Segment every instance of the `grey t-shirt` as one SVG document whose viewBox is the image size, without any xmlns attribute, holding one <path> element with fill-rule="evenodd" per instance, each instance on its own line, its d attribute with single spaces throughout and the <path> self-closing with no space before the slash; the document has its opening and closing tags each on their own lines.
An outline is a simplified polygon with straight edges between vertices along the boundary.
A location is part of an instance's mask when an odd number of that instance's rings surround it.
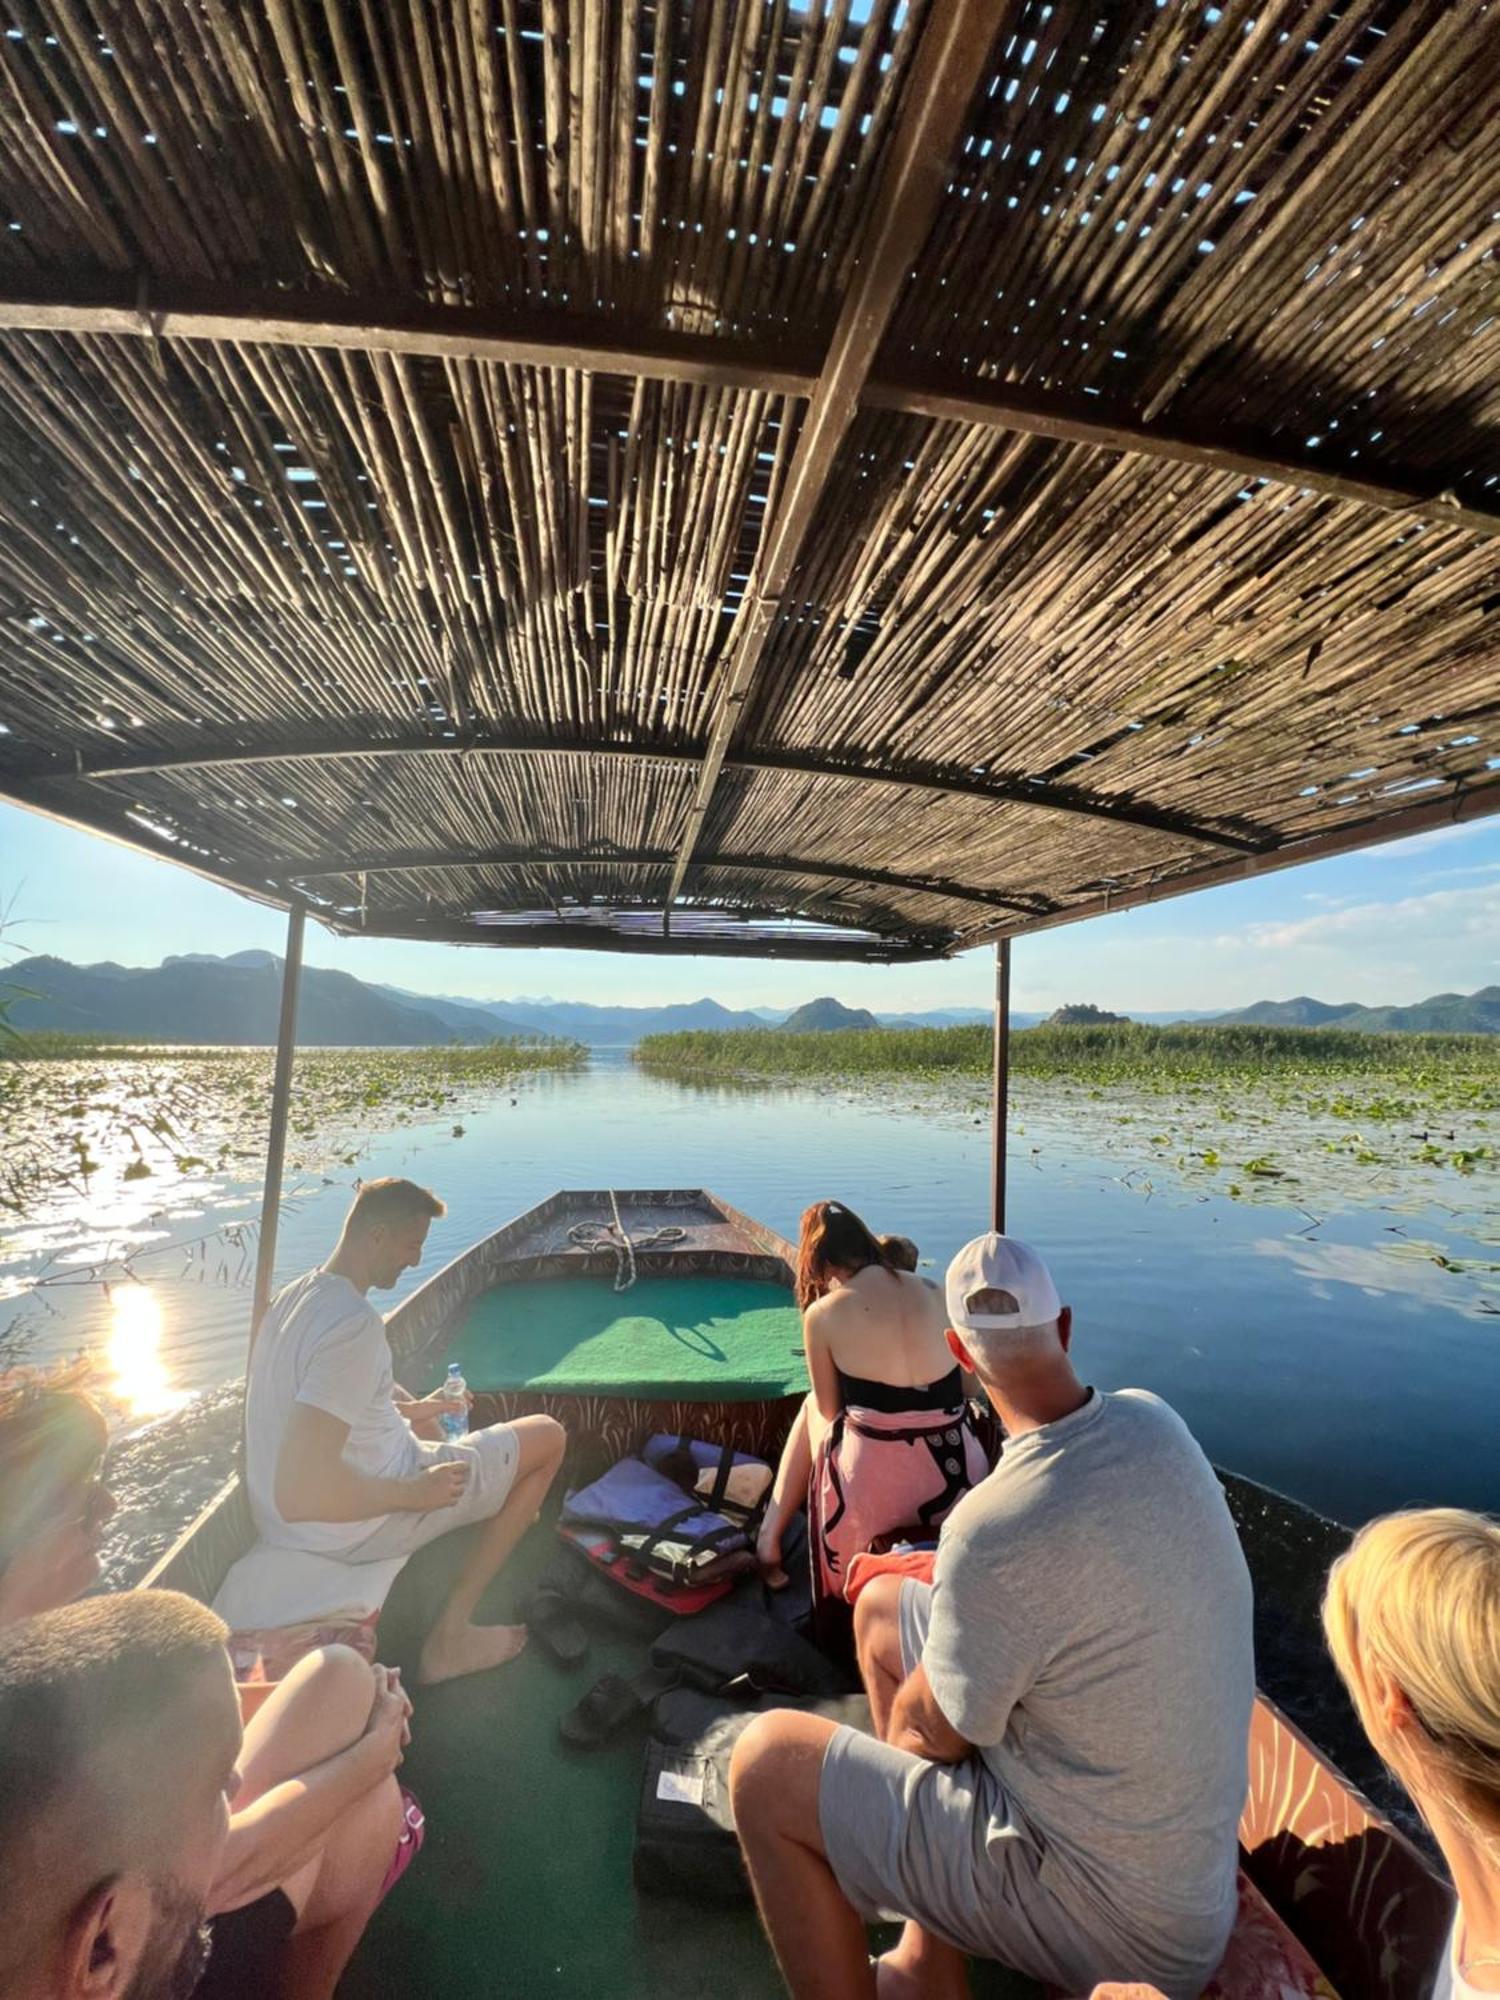
<svg viewBox="0 0 1500 2000">
<path fill-rule="evenodd" d="M 1079 1411 L 1009 1442 L 997 1470 L 959 1502 L 941 1530 L 923 1664 L 937 1702 L 955 1729 L 978 1748 L 1014 1817 L 1031 1830 L 1042 1850 L 1042 1880 L 1092 1928 L 1175 1957 L 1218 1948 L 1234 1919 L 1237 1826 L 1247 1787 L 1247 1736 L 1254 1691 L 1251 1584 L 1221 1489 L 1205 1456 L 1175 1412 L 1148 1391 L 1092 1393 Z"/>
</svg>

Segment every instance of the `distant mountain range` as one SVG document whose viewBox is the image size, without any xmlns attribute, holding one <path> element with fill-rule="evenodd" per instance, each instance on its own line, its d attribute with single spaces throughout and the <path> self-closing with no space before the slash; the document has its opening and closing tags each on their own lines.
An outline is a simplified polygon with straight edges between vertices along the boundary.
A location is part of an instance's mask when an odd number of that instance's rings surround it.
<svg viewBox="0 0 1500 2000">
<path fill-rule="evenodd" d="M 31 957 L 4 970 L 2 983 L 15 993 L 8 1017 L 15 1028 L 133 1036 L 168 1042 L 252 1045 L 276 1042 L 282 962 L 269 952 L 250 951 L 223 958 L 197 955 L 169 958 L 155 968 L 131 968 L 108 962 L 81 967 L 51 956 Z M 298 1040 L 307 1045 L 431 1046 L 457 1039 L 475 1043 L 535 1031 L 474 1008 L 462 1022 L 453 1008 L 386 993 L 342 972 L 306 966 L 300 989 Z"/>
<path fill-rule="evenodd" d="M 1264 1001 L 1214 1018 L 1217 1023 L 1297 1027 L 1325 1027 L 1372 1032 L 1500 1034 L 1500 986 L 1489 986 L 1469 995 L 1445 992 L 1409 1006 L 1370 1007 L 1353 1003 L 1326 1003 L 1303 995 L 1284 1002 Z"/>
<path fill-rule="evenodd" d="M 877 1015 L 823 995 L 794 1010 L 733 1009 L 712 998 L 658 1007 L 600 1006 L 551 998 L 490 1001 L 415 993 L 322 968 L 304 967 L 297 1034 L 303 1044 L 416 1046 L 544 1035 L 574 1039 L 592 1046 L 630 1046 L 646 1035 L 675 1031 L 780 1028 L 795 1032 L 857 1027 L 944 1027 L 989 1020 L 988 1010 L 975 1008 Z M 0 986 L 13 994 L 9 1017 L 16 1028 L 135 1036 L 168 1042 L 272 1044 L 277 1033 L 281 961 L 271 952 L 253 950 L 222 957 L 195 953 L 165 959 L 159 967 L 133 968 L 107 962 L 82 967 L 52 956 L 37 956 L 0 970 Z M 1408 1008 L 1335 1005 L 1304 997 L 1284 1002 L 1263 1001 L 1225 1015 L 1142 1013 L 1133 1018 L 1149 1022 L 1208 1019 L 1279 1026 L 1329 1026 L 1379 1032 L 1500 1033 L 1500 986 L 1469 995 L 1442 994 Z M 1013 1027 L 1035 1026 L 1043 1016 L 1017 1012 Z"/>
</svg>

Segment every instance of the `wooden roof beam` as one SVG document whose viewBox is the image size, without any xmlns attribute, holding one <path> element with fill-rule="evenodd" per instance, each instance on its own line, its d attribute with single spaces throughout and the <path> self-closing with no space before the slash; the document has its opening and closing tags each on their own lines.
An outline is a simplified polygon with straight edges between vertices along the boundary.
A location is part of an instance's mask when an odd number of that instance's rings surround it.
<svg viewBox="0 0 1500 2000">
<path fill-rule="evenodd" d="M 174 280 L 130 298 L 116 284 L 109 289 L 49 288 L 32 280 L 21 294 L 0 295 L 0 332 L 49 333 L 144 338 L 154 341 L 225 342 L 544 367 L 807 397 L 818 381 L 818 359 L 780 340 L 774 352 L 732 338 L 675 333 L 668 329 L 632 330 L 602 318 L 412 304 L 394 314 L 389 302 L 202 285 Z"/>
<path fill-rule="evenodd" d="M 783 485 L 756 558 L 725 662 L 709 742 L 666 898 L 666 926 L 705 827 L 723 767 L 790 581 L 912 264 L 927 239 L 962 126 L 1008 11 L 989 0 L 932 0 L 912 66 L 905 99 L 855 257 L 854 272 L 823 367 L 805 413 Z"/>
<path fill-rule="evenodd" d="M 701 752 L 583 739 L 511 739 L 501 742 L 418 737 L 350 743 L 346 733 L 315 736 L 293 745 L 244 744 L 243 738 L 204 732 L 191 746 L 123 758 L 114 750 L 70 762 L 57 759 L 0 772 L 0 791 L 25 803 L 32 787 L 166 775 L 180 771 L 227 769 L 251 765 L 415 756 L 573 756 L 622 759 L 697 767 Z M 1128 825 L 1236 853 L 1257 853 L 1272 846 L 1272 837 L 1207 826 L 1171 810 L 1144 803 L 1108 800 L 1056 783 L 951 771 L 923 765 L 877 767 L 842 764 L 808 752 L 746 749 L 724 759 L 725 768 L 833 779 L 853 785 L 893 787 L 1059 812 Z"/>
<path fill-rule="evenodd" d="M 1499 778 L 1452 791 L 1429 803 L 1371 816 L 1325 834 L 1292 839 L 1272 850 L 1235 861 L 1223 861 L 1075 904 L 1060 906 L 1043 917 L 1008 923 L 999 919 L 982 925 L 954 942 L 950 955 L 996 940 L 999 936 L 1026 934 L 1167 900 L 1181 895 L 1377 846 L 1388 840 L 1407 837 L 1500 813 L 1500 782 Z"/>
<path fill-rule="evenodd" d="M 1109 415 L 1106 407 L 1089 410 L 1089 399 L 1049 391 L 1037 392 L 1015 385 L 911 376 L 882 378 L 869 384 L 862 399 L 867 407 L 1081 444 L 1283 486 L 1306 489 L 1327 497 L 1489 536 L 1500 536 L 1500 512 L 1462 504 L 1452 492 L 1435 490 L 1432 479 L 1406 472 L 1389 475 L 1386 480 L 1363 480 L 1306 457 L 1277 455 L 1248 439 L 1197 437 L 1136 419 Z"/>
<path fill-rule="evenodd" d="M 156 305 L 132 303 L 127 297 L 30 285 L 24 294 L 0 295 L 0 337 L 6 332 L 95 334 L 169 341 L 224 341 L 547 367 L 808 398 L 820 382 L 816 359 L 785 346 L 649 329 L 618 329 L 609 321 L 452 307 L 416 307 L 392 317 L 387 301 L 304 298 L 289 292 L 255 293 L 172 282 Z M 1085 397 L 946 374 L 873 374 L 859 391 L 859 406 L 1082 444 L 1290 487 L 1487 536 L 1500 536 L 1500 510 L 1460 502 L 1427 474 L 1396 466 L 1378 466 L 1378 478 L 1361 479 L 1245 432 L 1192 433 L 1120 413 Z"/>
<path fill-rule="evenodd" d="M 366 874 L 406 873 L 429 869 L 520 868 L 559 866 L 596 866 L 607 871 L 618 868 L 668 868 L 675 862 L 674 849 L 596 850 L 577 848 L 492 846 L 461 849 L 434 847 L 342 856 L 281 857 L 257 864 L 271 880 L 290 882 L 326 881 Z M 698 866 L 810 877 L 935 896 L 1009 911 L 1030 917 L 1044 914 L 1053 907 L 1047 899 L 1033 896 L 1023 898 L 931 875 L 845 865 L 787 855 L 722 852 L 698 856 Z"/>
</svg>

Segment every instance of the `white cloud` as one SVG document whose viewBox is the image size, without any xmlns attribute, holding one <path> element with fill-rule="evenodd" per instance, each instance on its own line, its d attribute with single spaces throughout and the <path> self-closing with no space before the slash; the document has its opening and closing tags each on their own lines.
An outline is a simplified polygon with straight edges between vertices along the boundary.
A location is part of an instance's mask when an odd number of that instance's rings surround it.
<svg viewBox="0 0 1500 2000">
<path fill-rule="evenodd" d="M 1363 902 L 1286 923 L 1266 922 L 1251 924 L 1240 934 L 1221 935 L 1215 942 L 1228 948 L 1249 945 L 1261 951 L 1288 952 L 1317 948 L 1346 952 L 1363 941 L 1384 954 L 1394 945 L 1408 953 L 1426 937 L 1450 950 L 1459 939 L 1488 939 L 1492 956 L 1500 957 L 1500 881 L 1469 888 L 1444 889 L 1387 902 Z"/>
</svg>

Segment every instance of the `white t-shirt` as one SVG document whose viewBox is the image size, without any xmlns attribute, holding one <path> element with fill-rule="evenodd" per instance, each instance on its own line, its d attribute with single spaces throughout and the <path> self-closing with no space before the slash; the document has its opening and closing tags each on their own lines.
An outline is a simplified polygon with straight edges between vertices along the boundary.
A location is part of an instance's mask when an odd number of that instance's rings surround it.
<svg viewBox="0 0 1500 2000">
<path fill-rule="evenodd" d="M 414 1431 L 392 1402 L 393 1365 L 382 1316 L 347 1278 L 319 1270 L 293 1281 L 271 1303 L 257 1339 L 249 1373 L 246 1404 L 246 1460 L 249 1497 L 261 1540 L 283 1548 L 337 1553 L 363 1544 L 387 1516 L 341 1523 L 285 1522 L 276 1507 L 274 1493 L 277 1461 L 295 1403 L 323 1410 L 349 1426 L 343 1461 L 361 1473 L 380 1478 L 406 1478 L 421 1469 L 422 1455 Z"/>
</svg>

